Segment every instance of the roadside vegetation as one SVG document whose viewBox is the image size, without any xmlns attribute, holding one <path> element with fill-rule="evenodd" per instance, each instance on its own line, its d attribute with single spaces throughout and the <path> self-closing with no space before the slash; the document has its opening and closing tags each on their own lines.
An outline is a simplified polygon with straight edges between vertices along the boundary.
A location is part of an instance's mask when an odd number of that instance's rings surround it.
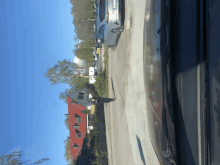
<svg viewBox="0 0 220 165">
<path fill-rule="evenodd" d="M 82 110 L 81 112 L 84 114 L 86 114 L 90 115 L 90 110 Z"/>
<path fill-rule="evenodd" d="M 108 69 L 108 58 L 109 60 L 108 49 L 109 49 L 106 45 L 105 47 L 104 60 L 104 68 L 107 69 Z"/>
<path fill-rule="evenodd" d="M 107 77 L 106 80 L 104 94 L 105 92 L 104 96 L 107 97 L 108 97 L 108 74 L 109 76 L 108 69 L 108 58 L 109 60 L 108 49 L 110 49 L 106 46 L 105 46 L 104 61 L 104 65 L 106 72 Z"/>
<path fill-rule="evenodd" d="M 104 61 L 104 70 L 102 72 L 97 75 L 95 85 L 94 83 L 95 89 L 97 92 L 100 98 L 101 97 L 106 97 L 107 99 L 108 95 L 108 57 L 109 59 L 108 51 L 108 47 L 106 46 L 105 45 Z"/>
<path fill-rule="evenodd" d="M 106 68 L 105 70 L 97 75 L 95 85 L 94 83 L 95 89 L 97 92 L 100 98 L 101 97 L 108 97 L 108 71 Z"/>
<path fill-rule="evenodd" d="M 108 161 L 107 145 L 105 141 L 106 148 L 102 149 L 99 149 L 102 144 L 103 146 L 103 143 L 99 143 L 98 140 L 99 142 L 98 138 L 101 136 L 105 135 L 105 132 L 101 132 L 98 125 L 101 120 L 102 120 L 99 112 L 104 110 L 105 109 L 101 106 L 96 106 L 94 116 L 94 124 L 93 129 L 89 135 L 88 136 L 89 138 L 88 142 L 88 146 L 90 146 L 94 154 L 94 158 L 91 162 L 92 165 L 102 165 L 102 163 L 107 163 Z"/>
</svg>

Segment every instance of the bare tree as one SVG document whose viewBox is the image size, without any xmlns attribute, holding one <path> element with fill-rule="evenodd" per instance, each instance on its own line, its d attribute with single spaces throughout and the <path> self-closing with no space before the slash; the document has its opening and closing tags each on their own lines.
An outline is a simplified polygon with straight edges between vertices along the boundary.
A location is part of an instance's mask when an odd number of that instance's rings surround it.
<svg viewBox="0 0 220 165">
<path fill-rule="evenodd" d="M 14 151 L 16 152 L 12 152 L 11 154 L 5 154 L 1 156 L 0 157 L 0 164 L 3 165 L 23 165 L 29 164 L 34 161 L 30 160 L 27 160 L 23 161 L 25 156 L 30 156 L 30 154 L 24 155 L 23 152 L 25 151 Z M 31 164 L 40 164 L 49 160 L 49 158 L 44 158 L 40 159 L 36 161 L 33 163 Z"/>
</svg>

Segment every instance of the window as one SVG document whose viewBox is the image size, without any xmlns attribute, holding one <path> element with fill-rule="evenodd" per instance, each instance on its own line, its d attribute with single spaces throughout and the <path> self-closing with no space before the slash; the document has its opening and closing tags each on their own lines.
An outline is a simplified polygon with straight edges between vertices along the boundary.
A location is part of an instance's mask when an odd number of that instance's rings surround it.
<svg viewBox="0 0 220 165">
<path fill-rule="evenodd" d="M 75 122 L 77 123 L 81 123 L 81 117 L 77 114 L 75 112 Z"/>
<path fill-rule="evenodd" d="M 104 10 L 106 10 L 105 7 L 106 2 L 105 1 L 107 0 L 100 0 L 99 13 L 100 18 L 100 22 L 102 22 L 105 18 L 106 11 Z"/>
<path fill-rule="evenodd" d="M 77 99 L 83 99 L 85 97 L 82 95 L 78 95 Z"/>
<path fill-rule="evenodd" d="M 87 95 L 83 92 L 78 92 L 78 95 Z"/>
<path fill-rule="evenodd" d="M 81 123 L 81 118 L 75 118 L 76 122 L 77 123 Z"/>
<path fill-rule="evenodd" d="M 71 127 L 76 129 L 80 127 L 76 122 L 75 125 L 71 125 L 73 126 Z"/>
<path fill-rule="evenodd" d="M 72 148 L 79 148 L 79 147 L 75 142 L 74 145 L 73 144 Z"/>
<path fill-rule="evenodd" d="M 82 134 L 81 133 L 77 133 L 76 136 L 76 138 L 82 138 Z"/>
<path fill-rule="evenodd" d="M 81 133 L 78 129 L 75 130 L 76 134 L 76 138 L 82 138 L 82 134 Z"/>
</svg>

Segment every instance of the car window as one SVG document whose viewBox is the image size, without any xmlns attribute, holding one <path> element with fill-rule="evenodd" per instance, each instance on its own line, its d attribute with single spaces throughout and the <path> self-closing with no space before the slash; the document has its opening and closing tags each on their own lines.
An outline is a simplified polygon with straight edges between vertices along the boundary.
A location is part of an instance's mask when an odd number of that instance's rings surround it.
<svg viewBox="0 0 220 165">
<path fill-rule="evenodd" d="M 105 10 L 105 0 L 100 0 L 99 10 L 100 22 L 102 22 L 105 18 L 106 11 Z"/>
<path fill-rule="evenodd" d="M 105 25 L 102 25 L 99 29 L 98 33 L 98 37 L 101 38 L 105 37 L 104 36 Z"/>
</svg>

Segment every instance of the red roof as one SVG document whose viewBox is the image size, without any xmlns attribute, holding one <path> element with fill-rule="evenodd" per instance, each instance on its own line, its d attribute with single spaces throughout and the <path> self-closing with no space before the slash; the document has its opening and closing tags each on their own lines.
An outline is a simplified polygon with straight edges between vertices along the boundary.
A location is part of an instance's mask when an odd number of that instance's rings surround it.
<svg viewBox="0 0 220 165">
<path fill-rule="evenodd" d="M 70 104 L 72 101 L 72 99 L 68 97 L 68 114 L 70 114 L 69 118 L 69 122 L 70 138 L 70 143 L 71 157 L 73 160 L 75 156 L 76 157 L 81 149 L 82 149 L 83 139 L 85 138 L 87 130 L 86 126 L 87 126 L 86 114 L 84 114 L 80 111 L 86 109 L 85 107 L 79 104 Z M 77 138 L 77 134 L 81 134 L 81 138 Z M 76 121 L 76 118 L 80 118 L 81 119 L 81 123 L 80 121 Z M 79 127 L 77 128 L 73 128 L 73 125 L 77 125 Z M 73 146 L 78 146 L 78 148 L 73 148 Z"/>
</svg>

